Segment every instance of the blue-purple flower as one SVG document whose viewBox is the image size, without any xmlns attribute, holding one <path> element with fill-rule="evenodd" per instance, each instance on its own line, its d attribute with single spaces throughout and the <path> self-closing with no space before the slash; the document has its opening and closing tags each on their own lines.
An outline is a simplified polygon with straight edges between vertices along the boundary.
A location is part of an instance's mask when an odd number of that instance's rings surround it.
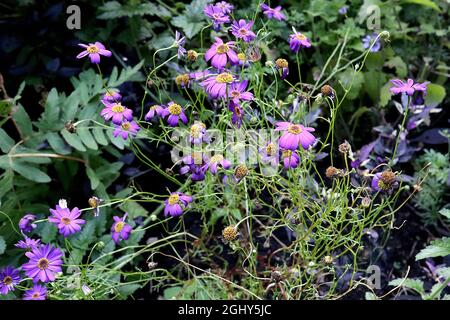
<svg viewBox="0 0 450 320">
<path fill-rule="evenodd" d="M 145 120 L 148 121 L 152 119 L 156 116 L 161 116 L 161 114 L 164 109 L 165 108 L 159 105 L 152 105 L 149 110 L 145 116 Z"/>
<path fill-rule="evenodd" d="M 5 295 L 9 293 L 10 291 L 14 291 L 15 290 L 15 286 L 19 283 L 21 279 L 18 270 L 10 266 L 8 266 L 1 270 L 0 271 L 0 295 Z"/>
<path fill-rule="evenodd" d="M 311 47 L 311 43 L 309 39 L 303 34 L 294 30 L 294 34 L 289 35 L 289 40 L 290 48 L 292 51 L 297 53 L 302 47 L 308 48 Z"/>
<path fill-rule="evenodd" d="M 181 161 L 185 164 L 180 169 L 180 174 L 184 175 L 185 174 L 190 173 L 190 179 L 193 181 L 201 181 L 205 179 L 205 175 L 207 159 L 205 155 L 200 152 L 193 152 L 192 154 L 185 156 Z"/>
<path fill-rule="evenodd" d="M 179 59 L 185 55 L 186 54 L 186 50 L 184 47 L 184 45 L 186 40 L 184 36 L 182 37 L 180 33 L 177 31 L 176 30 L 175 37 L 175 45 L 178 49 L 178 57 Z"/>
<path fill-rule="evenodd" d="M 237 82 L 233 82 L 230 86 L 228 93 L 229 97 L 236 103 L 238 103 L 242 100 L 247 101 L 252 101 L 254 97 L 252 93 L 248 91 L 246 91 L 248 84 L 248 80 L 243 80 L 245 81 Z"/>
<path fill-rule="evenodd" d="M 168 103 L 167 107 L 160 112 L 161 116 L 165 118 L 166 117 L 167 117 L 167 121 L 169 125 L 169 126 L 173 127 L 178 126 L 180 119 L 182 123 L 187 124 L 188 120 L 183 108 L 178 104 L 174 103 L 172 101 Z"/>
<path fill-rule="evenodd" d="M 95 64 L 99 64 L 100 62 L 100 55 L 104 56 L 109 57 L 112 55 L 111 51 L 107 50 L 103 44 L 99 42 L 94 42 L 96 43 L 89 43 L 88 45 L 84 44 L 77 44 L 81 47 L 85 48 L 86 49 L 76 56 L 77 60 L 86 56 L 89 56 L 91 62 Z"/>
<path fill-rule="evenodd" d="M 385 191 L 389 190 L 393 187 L 396 182 L 396 176 L 394 172 L 390 170 L 387 170 L 380 173 L 376 173 L 373 178 L 371 184 L 372 189 L 376 191 L 381 191 L 379 190 Z"/>
<path fill-rule="evenodd" d="M 221 167 L 224 169 L 229 169 L 231 165 L 231 163 L 229 160 L 225 159 L 223 155 L 221 154 L 216 154 L 213 156 L 207 161 L 206 167 L 214 176 L 217 172 L 219 167 Z"/>
<path fill-rule="evenodd" d="M 139 125 L 134 121 L 125 121 L 120 125 L 116 125 L 114 130 L 113 132 L 113 136 L 116 137 L 121 136 L 123 140 L 127 140 L 129 136 L 130 137 L 135 137 L 140 129 Z"/>
<path fill-rule="evenodd" d="M 293 168 L 297 168 L 299 163 L 299 156 L 297 150 L 294 150 L 296 151 L 285 149 L 287 150 L 281 150 L 281 157 L 283 161 L 284 165 L 284 168 L 287 170 Z"/>
<path fill-rule="evenodd" d="M 209 142 L 209 138 L 206 134 L 206 126 L 204 123 L 197 121 L 191 127 L 189 133 L 190 143 L 198 145 L 204 142 Z"/>
<path fill-rule="evenodd" d="M 122 240 L 127 240 L 129 237 L 132 230 L 132 227 L 128 224 L 125 221 L 129 213 L 125 213 L 123 217 L 121 218 L 117 216 L 113 216 L 114 222 L 111 228 L 111 234 L 113 241 L 117 244 Z"/>
<path fill-rule="evenodd" d="M 41 245 L 40 239 L 32 239 L 25 236 L 25 240 L 19 240 L 15 245 L 15 247 L 22 249 L 31 250 L 36 247 Z"/>
<path fill-rule="evenodd" d="M 105 106 L 105 108 L 101 111 L 101 115 L 105 120 L 109 120 L 112 119 L 113 124 L 119 125 L 123 123 L 125 121 L 131 121 L 133 117 L 132 112 L 132 110 L 122 105 L 120 104 L 122 103 L 102 101 Z"/>
<path fill-rule="evenodd" d="M 367 49 L 372 45 L 373 41 L 376 41 L 373 46 L 370 50 L 372 52 L 377 52 L 380 50 L 381 46 L 380 39 L 378 38 L 377 40 L 378 35 L 377 33 L 373 33 L 372 35 L 367 35 L 362 39 L 363 45 L 364 48 Z"/>
<path fill-rule="evenodd" d="M 316 139 L 310 132 L 314 132 L 316 129 L 309 127 L 304 127 L 303 125 L 290 123 L 291 122 L 277 122 L 275 131 L 284 131 L 283 135 L 279 138 L 279 144 L 282 149 L 296 150 L 300 145 L 306 150 L 315 143 Z"/>
<path fill-rule="evenodd" d="M 67 237 L 80 231 L 82 225 L 86 223 L 86 221 L 82 219 L 78 219 L 82 212 L 76 207 L 71 210 L 65 205 L 63 201 L 60 201 L 58 205 L 57 204 L 55 209 L 49 209 L 52 215 L 48 219 L 49 221 L 57 226 L 59 230 L 59 233 L 66 237 Z"/>
<path fill-rule="evenodd" d="M 224 14 L 230 14 L 234 8 L 235 7 L 231 4 L 225 1 L 223 1 L 215 3 L 215 6 L 221 9 Z"/>
<path fill-rule="evenodd" d="M 175 193 L 171 193 L 169 197 L 164 202 L 165 206 L 164 210 L 164 214 L 166 217 L 170 215 L 170 216 L 175 217 L 182 215 L 183 212 L 190 202 L 194 201 L 192 197 L 179 192 L 173 192 Z"/>
<path fill-rule="evenodd" d="M 241 39 L 246 42 L 250 42 L 256 38 L 256 35 L 251 29 L 255 21 L 251 21 L 247 22 L 243 19 L 238 20 L 240 21 L 234 21 L 231 27 L 232 34 L 236 37 L 236 38 Z"/>
<path fill-rule="evenodd" d="M 39 281 L 43 282 L 47 282 L 54 281 L 57 273 L 62 272 L 62 252 L 57 248 L 52 247 L 50 244 L 48 244 L 33 248 L 31 252 L 26 252 L 25 254 L 30 260 L 25 264 L 22 267 L 28 277 L 32 278 L 35 283 Z"/>
<path fill-rule="evenodd" d="M 426 95 L 427 91 L 427 86 L 430 82 L 418 83 L 414 83 L 414 80 L 410 79 L 408 79 L 406 83 L 398 79 L 395 79 L 390 82 L 394 85 L 389 89 L 391 93 L 395 94 L 405 93 L 410 96 L 412 96 L 413 95 L 415 91 L 419 91 L 423 92 L 423 95 Z"/>
<path fill-rule="evenodd" d="M 23 300 L 46 300 L 47 294 L 47 290 L 45 286 L 40 284 L 37 284 L 37 283 L 32 286 L 34 287 L 26 291 L 25 292 L 23 298 Z"/>
<path fill-rule="evenodd" d="M 228 61 L 233 65 L 236 65 L 240 62 L 237 55 L 233 48 L 235 48 L 235 42 L 231 41 L 224 43 L 221 38 L 217 37 L 216 36 L 215 41 L 210 48 L 206 51 L 205 56 L 206 62 L 211 61 L 211 65 L 217 69 L 220 70 L 224 69 Z"/>
<path fill-rule="evenodd" d="M 23 232 L 27 233 L 30 232 L 38 226 L 32 222 L 36 220 L 36 216 L 32 214 L 25 214 L 20 220 L 18 226 L 19 224 L 19 229 Z"/>
<path fill-rule="evenodd" d="M 211 98 L 215 99 L 220 98 L 225 98 L 227 93 L 227 87 L 235 81 L 235 79 L 233 75 L 227 72 L 224 72 L 217 75 L 211 75 L 201 82 L 200 84 L 205 90 Z"/>
<path fill-rule="evenodd" d="M 204 9 L 203 11 L 206 16 L 211 19 L 213 24 L 213 28 L 216 32 L 220 30 L 222 25 L 230 22 L 230 20 L 229 16 L 225 13 L 224 12 L 222 8 L 214 5 L 207 5 Z"/>
<path fill-rule="evenodd" d="M 281 14 L 282 7 L 280 6 L 274 7 L 276 8 L 271 8 L 267 5 L 263 3 L 260 5 L 261 11 L 262 9 L 264 16 L 265 14 L 268 19 L 275 19 L 279 21 L 285 20 L 286 18 L 284 14 L 282 12 Z"/>
<path fill-rule="evenodd" d="M 348 6 L 344 5 L 346 6 L 341 6 L 343 7 L 339 8 L 338 12 L 340 15 L 344 15 L 346 14 L 348 10 Z"/>
<path fill-rule="evenodd" d="M 244 115 L 244 111 L 240 104 L 235 102 L 234 100 L 231 100 L 228 107 L 231 112 L 232 110 L 232 116 L 231 121 L 232 119 L 232 124 L 236 125 L 237 129 L 241 127 Z"/>
<path fill-rule="evenodd" d="M 123 98 L 122 97 L 119 91 L 114 89 L 108 89 L 104 94 L 101 99 L 103 103 L 106 102 L 111 102 L 109 103 L 116 102 L 121 102 L 119 101 Z"/>
</svg>

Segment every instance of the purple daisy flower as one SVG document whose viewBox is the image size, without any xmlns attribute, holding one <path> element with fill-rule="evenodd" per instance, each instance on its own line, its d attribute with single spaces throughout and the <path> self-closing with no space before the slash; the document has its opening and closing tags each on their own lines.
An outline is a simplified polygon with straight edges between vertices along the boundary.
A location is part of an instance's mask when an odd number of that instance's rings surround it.
<svg viewBox="0 0 450 320">
<path fill-rule="evenodd" d="M 13 291 L 15 290 L 15 286 L 19 283 L 21 279 L 18 270 L 10 266 L 8 266 L 1 270 L 0 271 L 0 294 L 5 295 L 9 293 L 7 292 Z"/>
<path fill-rule="evenodd" d="M 284 168 L 287 170 L 293 168 L 297 168 L 300 160 L 299 157 L 299 156 L 296 150 L 294 151 L 286 149 L 281 151 L 281 157 L 283 161 L 284 165 Z"/>
<path fill-rule="evenodd" d="M 78 219 L 82 212 L 76 207 L 71 210 L 65 206 L 61 206 L 61 200 L 59 204 L 60 205 L 56 205 L 56 209 L 49 209 L 49 210 L 53 216 L 50 216 L 48 219 L 49 221 L 57 226 L 59 230 L 59 233 L 66 237 L 67 237 L 80 231 L 81 229 L 80 225 L 86 224 L 86 221 L 82 219 Z"/>
<path fill-rule="evenodd" d="M 189 134 L 190 138 L 190 143 L 198 145 L 204 142 L 209 142 L 209 138 L 206 134 L 206 126 L 204 123 L 200 122 L 196 122 L 191 126 Z"/>
<path fill-rule="evenodd" d="M 19 224 L 19 229 L 23 232 L 27 233 L 30 232 L 38 226 L 32 222 L 36 220 L 36 216 L 32 214 L 25 214 L 20 220 L 18 226 Z"/>
<path fill-rule="evenodd" d="M 166 117 L 167 117 L 167 121 L 170 126 L 173 127 L 177 126 L 181 119 L 182 123 L 187 124 L 188 120 L 185 113 L 183 108 L 178 104 L 177 104 L 172 101 L 168 103 L 167 107 L 161 111 L 161 116 L 165 118 Z"/>
<path fill-rule="evenodd" d="M 232 100 L 231 100 L 228 108 L 229 108 L 230 111 L 232 111 L 232 124 L 236 125 L 238 129 L 239 128 L 240 128 L 242 124 L 242 122 L 244 115 L 244 111 L 240 104 L 235 102 Z"/>
<path fill-rule="evenodd" d="M 376 173 L 373 178 L 371 184 L 372 189 L 376 191 L 380 191 L 379 182 L 381 178 L 382 173 Z"/>
<path fill-rule="evenodd" d="M 309 39 L 303 34 L 294 30 L 294 34 L 289 35 L 289 40 L 290 48 L 292 51 L 297 53 L 302 47 L 308 48 L 311 47 L 311 43 Z"/>
<path fill-rule="evenodd" d="M 204 80 L 199 84 L 202 86 L 212 99 L 222 98 L 226 97 L 227 90 L 227 86 L 235 81 L 235 79 L 233 75 L 227 72 L 224 72 L 217 75 L 211 75 Z"/>
<path fill-rule="evenodd" d="M 254 23 L 254 21 L 250 21 L 247 23 L 244 19 L 240 19 L 239 22 L 235 21 L 233 23 L 231 27 L 232 34 L 236 37 L 236 38 L 241 39 L 246 42 L 250 42 L 256 38 L 256 35 L 251 29 Z"/>
<path fill-rule="evenodd" d="M 175 45 L 178 49 L 178 57 L 179 59 L 185 55 L 186 54 L 186 50 L 184 47 L 185 42 L 186 40 L 184 36 L 182 37 L 180 33 L 177 30 L 175 33 Z"/>
<path fill-rule="evenodd" d="M 261 10 L 262 10 L 264 15 L 266 15 L 268 19 L 277 19 L 275 20 L 281 21 L 286 19 L 285 15 L 282 12 L 281 14 L 282 7 L 280 6 L 274 7 L 276 8 L 271 8 L 267 5 L 263 3 L 260 6 Z"/>
<path fill-rule="evenodd" d="M 206 165 L 206 169 L 209 169 L 212 174 L 214 175 L 217 173 L 218 167 L 222 167 L 223 169 L 227 169 L 231 167 L 231 163 L 229 160 L 225 159 L 223 155 L 221 154 L 216 154 L 210 158 Z"/>
<path fill-rule="evenodd" d="M 246 54 L 241 52 L 242 53 L 238 53 L 237 56 L 239 61 L 238 64 L 241 67 L 247 68 L 250 64 L 250 62 L 247 58 Z"/>
<path fill-rule="evenodd" d="M 252 101 L 254 97 L 252 93 L 247 91 L 246 90 L 246 89 L 248 85 L 248 80 L 245 80 L 241 82 L 235 82 L 231 84 L 229 90 L 228 94 L 231 99 L 236 103 L 238 103 L 242 100 L 247 101 Z"/>
<path fill-rule="evenodd" d="M 207 62 L 211 60 L 211 65 L 219 70 L 223 70 L 229 60 L 230 64 L 236 65 L 240 62 L 237 55 L 233 48 L 235 48 L 235 42 L 231 41 L 224 43 L 221 38 L 217 37 L 215 39 L 215 43 L 206 51 L 205 55 L 205 59 Z"/>
<path fill-rule="evenodd" d="M 15 246 L 16 247 L 22 249 L 31 250 L 36 247 L 41 245 L 40 239 L 32 239 L 25 236 L 25 240 L 21 240 L 16 243 Z"/>
<path fill-rule="evenodd" d="M 40 284 L 34 284 L 32 289 L 25 291 L 23 298 L 23 300 L 46 300 L 47 294 L 47 290 L 45 286 Z"/>
<path fill-rule="evenodd" d="M 212 20 L 213 26 L 213 30 L 218 31 L 220 30 L 222 25 L 230 22 L 230 20 L 229 16 L 224 13 L 221 7 L 220 7 L 213 5 L 209 5 L 205 7 L 203 11 L 206 16 Z"/>
<path fill-rule="evenodd" d="M 103 104 L 105 102 L 111 102 L 109 103 L 116 102 L 116 103 L 119 102 L 122 98 L 122 97 L 118 90 L 112 89 L 108 89 L 106 93 L 104 93 L 104 94 L 101 100 L 102 100 Z"/>
<path fill-rule="evenodd" d="M 57 248 L 52 247 L 49 243 L 48 245 L 42 245 L 38 247 L 33 248 L 31 252 L 26 252 L 25 255 L 29 258 L 29 262 L 23 265 L 22 267 L 28 277 L 32 278 L 35 283 L 39 281 L 44 282 L 54 281 L 56 274 L 62 271 L 61 264 L 62 266 L 62 252 Z"/>
<path fill-rule="evenodd" d="M 415 91 L 419 91 L 423 92 L 423 95 L 426 95 L 427 91 L 427 86 L 430 82 L 418 83 L 414 83 L 413 79 L 408 79 L 406 83 L 398 79 L 395 79 L 390 81 L 393 85 L 393 87 L 389 88 L 390 92 L 394 94 L 405 93 L 410 96 L 412 96 L 413 95 Z"/>
<path fill-rule="evenodd" d="M 171 193 L 169 197 L 164 202 L 165 206 L 164 210 L 164 214 L 166 217 L 170 215 L 170 216 L 174 217 L 182 215 L 182 214 L 184 210 L 188 205 L 190 203 L 194 200 L 193 199 L 192 197 L 179 192 L 173 192 L 175 193 Z"/>
<path fill-rule="evenodd" d="M 380 49 L 381 45 L 379 37 L 377 40 L 378 34 L 376 33 L 371 34 L 373 35 L 367 35 L 362 39 L 363 45 L 364 48 L 367 49 L 371 46 L 373 41 L 376 39 L 376 43 L 373 46 L 370 51 L 373 52 L 378 52 Z"/>
<path fill-rule="evenodd" d="M 225 1 L 223 1 L 216 3 L 215 6 L 221 9 L 224 14 L 230 14 L 234 8 L 235 7 L 231 4 Z"/>
<path fill-rule="evenodd" d="M 126 219 L 128 215 L 126 212 L 122 218 L 115 216 L 113 218 L 115 222 L 113 224 L 111 228 L 112 237 L 113 241 L 117 244 L 122 240 L 127 240 L 129 237 L 132 230 L 132 227 L 126 223 L 125 222 Z"/>
<path fill-rule="evenodd" d="M 281 71 L 281 73 L 280 78 L 284 80 L 287 76 L 289 73 L 289 67 L 288 63 L 286 59 L 285 59 L 280 58 L 275 61 L 275 65 L 277 69 Z"/>
<path fill-rule="evenodd" d="M 129 136 L 131 137 L 135 137 L 137 133 L 140 129 L 139 125 L 134 121 L 128 122 L 130 121 L 125 121 L 120 125 L 116 125 L 113 134 L 114 137 L 121 135 L 122 139 L 126 141 Z"/>
<path fill-rule="evenodd" d="M 150 109 L 145 116 L 145 120 L 148 121 L 152 119 L 157 115 L 157 116 L 161 116 L 161 112 L 162 112 L 164 108 L 162 106 L 158 105 L 154 105 L 150 107 Z"/>
<path fill-rule="evenodd" d="M 79 54 L 78 54 L 76 58 L 79 59 L 84 57 L 88 55 L 92 63 L 97 64 L 101 63 L 100 62 L 100 55 L 107 56 L 105 57 L 109 57 L 112 55 L 111 51 L 105 49 L 105 47 L 102 43 L 98 42 L 93 43 L 95 44 L 89 43 L 89 45 L 83 44 L 77 44 L 81 47 L 85 48 L 86 49 Z"/>
<path fill-rule="evenodd" d="M 303 125 L 290 123 L 291 122 L 277 122 L 276 125 L 277 126 L 276 131 L 285 131 L 279 140 L 279 144 L 282 149 L 295 150 L 301 145 L 306 150 L 315 143 L 316 139 L 310 132 L 314 132 L 316 129 L 309 127 L 304 127 Z"/>
<path fill-rule="evenodd" d="M 190 79 L 193 80 L 197 81 L 202 80 L 208 77 L 212 73 L 208 70 L 203 70 L 205 71 L 198 71 L 190 73 L 189 74 Z"/>
<path fill-rule="evenodd" d="M 122 105 L 121 104 L 121 103 L 102 101 L 105 106 L 105 108 L 101 111 L 101 115 L 105 120 L 109 120 L 112 119 L 113 124 L 119 125 L 126 120 L 131 121 L 133 116 L 132 114 L 132 110 Z"/>
<path fill-rule="evenodd" d="M 206 164 L 208 160 L 205 155 L 200 152 L 193 152 L 192 154 L 184 157 L 182 161 L 185 165 L 180 168 L 180 174 L 184 175 L 185 174 L 190 173 L 190 179 L 193 181 L 203 181 L 205 178 Z"/>
</svg>

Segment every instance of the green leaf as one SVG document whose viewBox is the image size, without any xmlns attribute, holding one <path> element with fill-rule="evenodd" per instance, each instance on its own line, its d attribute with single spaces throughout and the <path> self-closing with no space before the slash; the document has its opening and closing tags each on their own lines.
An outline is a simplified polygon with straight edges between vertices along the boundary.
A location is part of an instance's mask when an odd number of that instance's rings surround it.
<svg viewBox="0 0 450 320">
<path fill-rule="evenodd" d="M 441 12 L 441 10 L 433 1 L 429 0 L 404 0 L 401 2 L 405 3 L 416 4 L 428 7 L 439 12 Z"/>
<path fill-rule="evenodd" d="M 64 129 L 60 132 L 63 137 L 67 143 L 76 149 L 83 152 L 87 150 L 86 149 L 77 134 L 68 132 L 66 129 Z"/>
<path fill-rule="evenodd" d="M 428 246 L 420 251 L 416 256 L 416 261 L 422 259 L 435 257 L 444 256 L 450 255 L 450 238 L 444 237 L 441 239 L 437 239 L 431 242 L 431 245 Z"/>
<path fill-rule="evenodd" d="M 396 279 L 389 282 L 389 285 L 393 286 L 397 286 L 401 285 L 403 287 L 409 288 L 414 290 L 422 295 L 424 295 L 425 294 L 424 285 L 423 281 L 416 279 L 408 279 L 398 278 L 400 279 Z"/>
<path fill-rule="evenodd" d="M 186 6 L 183 14 L 172 18 L 171 22 L 174 26 L 182 29 L 186 37 L 190 39 L 200 32 L 205 25 L 205 17 L 203 13 L 203 9 L 209 1 L 205 0 L 193 0 L 190 4 Z"/>
<path fill-rule="evenodd" d="M 444 99 L 446 95 L 446 91 L 444 87 L 440 85 L 431 83 L 427 85 L 427 94 L 425 97 L 425 104 L 428 106 L 434 107 L 440 104 Z"/>
<path fill-rule="evenodd" d="M 9 136 L 4 130 L 0 128 L 0 147 L 1 151 L 5 153 L 9 153 L 9 152 L 14 145 L 15 145 L 15 141 L 11 138 Z"/>
<path fill-rule="evenodd" d="M 98 148 L 98 146 L 94 138 L 89 129 L 90 128 L 84 127 L 79 127 L 76 132 L 83 143 L 90 149 L 97 150 Z"/>
<path fill-rule="evenodd" d="M 108 145 L 108 141 L 104 132 L 104 129 L 102 128 L 95 128 L 91 130 L 94 137 L 98 144 L 104 145 L 104 146 Z"/>
<path fill-rule="evenodd" d="M 352 69 L 347 69 L 347 70 L 343 72 L 338 75 L 338 79 L 339 79 L 341 84 L 345 90 L 349 90 L 349 91 L 346 98 L 350 100 L 352 100 L 358 97 L 359 93 L 364 81 L 364 77 L 363 74 Z"/>
<path fill-rule="evenodd" d="M 1 255 L 5 252 L 6 248 L 6 243 L 3 237 L 1 235 L 0 237 L 0 255 Z"/>
<path fill-rule="evenodd" d="M 121 284 L 116 287 L 116 288 L 120 295 L 124 298 L 125 298 L 131 295 L 137 290 L 142 287 L 142 285 L 136 284 Z"/>
<path fill-rule="evenodd" d="M 133 219 L 140 216 L 146 216 L 148 215 L 148 211 L 136 201 L 125 201 L 120 207 L 123 211 L 128 212 L 130 218 Z"/>
<path fill-rule="evenodd" d="M 19 105 L 13 116 L 13 118 L 15 121 L 20 130 L 22 135 L 21 137 L 24 138 L 29 136 L 33 133 L 32 124 L 30 118 L 27 113 L 23 107 L 23 106 Z"/>
<path fill-rule="evenodd" d="M 175 286 L 175 287 L 166 288 L 163 294 L 165 299 L 169 300 L 172 299 L 176 299 L 176 298 L 179 294 L 182 289 L 183 288 L 179 286 Z"/>
<path fill-rule="evenodd" d="M 60 133 L 54 132 L 48 132 L 45 136 L 50 146 L 56 153 L 65 155 L 71 153 L 71 151 L 59 134 Z"/>
<path fill-rule="evenodd" d="M 84 250 L 88 250 L 91 243 L 95 242 L 95 231 L 96 225 L 95 220 L 91 220 L 86 222 L 86 223 L 82 228 L 81 232 L 75 235 L 71 238 L 71 242 L 74 247 L 78 249 Z"/>
<path fill-rule="evenodd" d="M 86 173 L 90 181 L 92 190 L 94 190 L 99 186 L 100 182 L 100 181 L 95 172 L 90 167 L 86 167 Z"/>
<path fill-rule="evenodd" d="M 439 213 L 449 219 L 450 219 L 450 209 L 445 209 L 447 208 L 440 210 Z"/>
<path fill-rule="evenodd" d="M 51 181 L 51 178 L 45 173 L 39 169 L 35 167 L 30 165 L 24 164 L 17 160 L 11 162 L 11 168 L 25 178 L 32 181 L 40 183 L 47 183 Z"/>
<path fill-rule="evenodd" d="M 405 78 L 407 75 L 407 66 L 405 62 L 403 61 L 401 57 L 395 56 L 397 57 L 393 57 L 385 63 L 386 66 L 390 68 L 395 68 L 397 77 L 401 78 Z"/>
<path fill-rule="evenodd" d="M 392 83 L 388 82 L 380 89 L 380 99 L 379 103 L 381 107 L 386 107 L 390 100 L 391 100 L 392 96 L 389 90 L 391 86 L 391 84 Z"/>
<path fill-rule="evenodd" d="M 43 227 L 42 228 L 38 233 L 40 236 L 43 243 L 49 243 L 53 241 L 56 238 L 58 230 L 56 226 L 54 224 L 50 223 L 43 223 Z"/>
<path fill-rule="evenodd" d="M 41 117 L 37 125 L 40 128 L 44 130 L 56 130 L 62 126 L 59 116 L 60 116 L 60 106 L 59 108 L 60 99 L 57 91 L 54 87 L 49 93 L 45 105 L 45 109 L 41 116 Z"/>
</svg>

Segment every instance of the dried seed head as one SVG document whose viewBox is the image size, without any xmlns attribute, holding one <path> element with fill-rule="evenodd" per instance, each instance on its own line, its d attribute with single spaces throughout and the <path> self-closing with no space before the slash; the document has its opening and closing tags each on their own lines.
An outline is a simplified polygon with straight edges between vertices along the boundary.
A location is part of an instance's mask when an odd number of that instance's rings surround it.
<svg viewBox="0 0 450 320">
<path fill-rule="evenodd" d="M 93 197 L 89 198 L 88 202 L 90 206 L 90 207 L 94 209 L 98 207 L 99 203 L 99 198 L 95 197 L 94 195 Z"/>
<path fill-rule="evenodd" d="M 380 179 L 384 184 L 390 187 L 396 181 L 396 177 L 395 173 L 390 170 L 385 170 L 387 171 L 382 172 Z"/>
<path fill-rule="evenodd" d="M 329 255 L 328 255 L 324 257 L 324 263 L 327 264 L 332 264 L 333 262 L 333 257 Z"/>
<path fill-rule="evenodd" d="M 148 268 L 151 270 L 157 267 L 158 265 L 158 263 L 156 262 L 149 262 L 148 264 Z"/>
<path fill-rule="evenodd" d="M 283 276 L 282 276 L 281 272 L 277 271 L 273 271 L 271 274 L 271 279 L 276 282 L 279 282 L 283 280 Z"/>
<path fill-rule="evenodd" d="M 223 238 L 227 241 L 232 241 L 236 239 L 238 235 L 238 231 L 237 230 L 234 226 L 229 226 L 225 228 L 224 228 L 222 232 L 222 234 Z"/>
<path fill-rule="evenodd" d="M 342 170 L 336 168 L 332 166 L 329 166 L 326 170 L 326 172 L 325 173 L 327 178 L 334 178 L 342 176 L 343 174 Z"/>
<path fill-rule="evenodd" d="M 75 133 L 76 131 L 76 127 L 72 121 L 67 121 L 64 126 L 65 126 L 65 129 L 71 133 Z"/>
<path fill-rule="evenodd" d="M 280 58 L 275 61 L 275 64 L 278 69 L 287 68 L 288 68 L 288 63 L 286 59 L 285 59 Z"/>
<path fill-rule="evenodd" d="M 196 51 L 192 50 L 188 50 L 187 53 L 187 59 L 192 62 L 195 62 L 197 60 L 198 54 Z"/>
<path fill-rule="evenodd" d="M 340 144 L 338 148 L 339 152 L 343 154 L 347 154 L 351 151 L 351 147 L 349 143 L 346 141 L 343 142 L 345 143 Z"/>
<path fill-rule="evenodd" d="M 235 168 L 234 175 L 237 180 L 240 180 L 244 178 L 248 175 L 249 171 L 246 165 L 244 164 L 240 164 Z"/>
<path fill-rule="evenodd" d="M 334 91 L 332 87 L 328 85 L 323 85 L 321 89 L 321 93 L 325 96 L 333 97 L 332 96 L 334 95 Z"/>
</svg>

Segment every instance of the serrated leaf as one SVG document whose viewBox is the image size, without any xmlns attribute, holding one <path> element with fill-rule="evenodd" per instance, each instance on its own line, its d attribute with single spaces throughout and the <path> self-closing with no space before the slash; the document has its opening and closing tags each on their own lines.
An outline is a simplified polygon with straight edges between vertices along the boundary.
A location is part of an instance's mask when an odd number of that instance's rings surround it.
<svg viewBox="0 0 450 320">
<path fill-rule="evenodd" d="M 140 216 L 146 216 L 148 215 L 148 211 L 136 201 L 125 201 L 120 207 L 123 211 L 128 212 L 130 218 L 133 219 Z"/>
<path fill-rule="evenodd" d="M 435 257 L 444 256 L 450 255 L 450 238 L 444 237 L 443 238 L 432 241 L 430 245 L 420 251 L 416 256 L 416 261 L 422 259 Z"/>
<path fill-rule="evenodd" d="M 62 129 L 60 133 L 68 144 L 78 150 L 83 152 L 87 150 L 86 149 L 81 140 L 78 136 L 77 134 L 68 132 L 66 129 Z"/>
<path fill-rule="evenodd" d="M 391 286 L 397 286 L 401 285 L 403 287 L 409 288 L 414 290 L 421 294 L 421 295 L 425 294 L 424 285 L 423 281 L 416 279 L 406 279 L 400 278 L 390 281 L 389 284 Z"/>
<path fill-rule="evenodd" d="M 54 224 L 50 223 L 43 223 L 43 226 L 39 233 L 40 236 L 43 243 L 49 243 L 53 241 L 56 238 L 58 231 L 57 227 Z"/>
<path fill-rule="evenodd" d="M 405 78 L 407 75 L 407 66 L 405 62 L 398 56 L 394 56 L 396 57 L 393 57 L 384 64 L 390 68 L 395 68 L 397 77 L 400 78 Z"/>
<path fill-rule="evenodd" d="M 79 137 L 86 147 L 90 148 L 88 149 L 98 150 L 98 146 L 92 134 L 91 133 L 89 128 L 85 127 L 79 127 L 76 132 Z"/>
<path fill-rule="evenodd" d="M 91 243 L 95 241 L 95 231 L 96 225 L 94 220 L 91 220 L 86 222 L 86 224 L 82 226 L 82 230 L 77 234 L 72 237 L 71 242 L 74 247 L 78 249 L 84 250 L 88 250 Z"/>
</svg>

